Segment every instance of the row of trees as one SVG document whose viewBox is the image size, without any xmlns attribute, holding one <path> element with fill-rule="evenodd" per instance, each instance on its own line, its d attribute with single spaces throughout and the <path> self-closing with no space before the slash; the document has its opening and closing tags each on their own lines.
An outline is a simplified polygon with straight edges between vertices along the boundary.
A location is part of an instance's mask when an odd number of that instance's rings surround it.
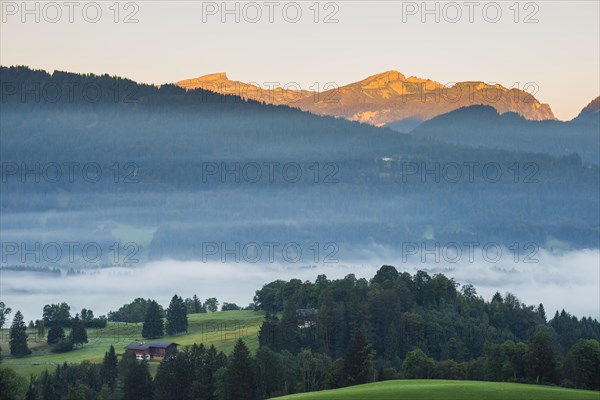
<svg viewBox="0 0 600 400">
<path fill-rule="evenodd" d="M 529 343 L 515 343 L 510 341 L 500 344 L 489 345 L 486 356 L 477 359 L 459 363 L 453 360 L 436 361 L 418 348 L 408 353 L 403 363 L 401 373 L 390 368 L 384 371 L 385 376 L 400 376 L 410 379 L 435 379 L 474 380 L 549 383 L 560 381 L 562 386 L 566 387 L 599 390 L 600 386 L 600 341 L 582 339 L 574 345 L 565 358 L 560 360 L 554 352 L 551 337 L 547 332 L 540 332 L 533 337 Z"/>
<path fill-rule="evenodd" d="M 43 309 L 42 320 L 40 321 L 36 321 L 35 326 L 39 326 L 43 321 L 44 326 L 49 328 L 54 326 L 71 327 L 73 318 L 70 312 L 70 307 L 67 303 L 63 302 L 62 303 L 45 305 Z M 94 315 L 93 311 L 90 309 L 83 308 L 78 316 L 83 325 L 88 328 L 105 328 L 107 324 L 107 318 L 103 315 L 97 318 Z"/>
<path fill-rule="evenodd" d="M 108 313 L 108 320 L 116 322 L 139 323 L 144 322 L 149 308 L 153 300 L 151 299 L 136 298 L 132 303 L 122 305 L 117 311 L 112 311 Z M 191 298 L 186 298 L 183 302 L 185 306 L 187 314 L 194 314 L 199 313 L 214 312 L 218 311 L 219 302 L 215 297 L 208 298 L 202 303 L 197 295 L 195 295 Z M 162 317 L 166 316 L 165 310 L 159 305 L 159 311 Z"/>
<path fill-rule="evenodd" d="M 181 296 L 174 295 L 166 311 L 154 300 L 135 299 L 133 304 L 143 302 L 145 310 L 143 322 L 142 335 L 145 338 L 158 338 L 166 335 L 174 335 L 188 332 L 188 323 L 187 314 L 198 312 L 217 312 L 219 303 L 216 298 L 208 298 L 203 305 L 195 294 L 192 299 L 183 300 Z M 222 311 L 240 310 L 241 308 L 234 303 L 223 303 Z M 166 324 L 162 319 L 166 316 Z M 118 311 L 121 312 L 123 308 Z M 127 308 L 127 305 L 123 307 Z"/>
<path fill-rule="evenodd" d="M 174 295 L 166 312 L 166 334 L 173 335 L 188 332 L 187 308 L 183 299 L 179 295 Z M 142 336 L 145 338 L 156 338 L 164 336 L 165 332 L 165 325 L 159 304 L 155 300 L 150 300 L 147 307 L 142 330 Z"/>
<path fill-rule="evenodd" d="M 84 324 L 83 319 L 80 319 L 79 314 L 76 314 L 75 318 L 73 318 L 70 333 L 66 337 L 64 329 L 61 325 L 54 325 L 48 330 L 47 343 L 53 346 L 51 351 L 59 353 L 69 351 L 78 346 L 83 346 L 83 344 L 88 343 L 87 331 Z"/>
<path fill-rule="evenodd" d="M 71 350 L 76 346 L 81 346 L 88 342 L 87 332 L 83 322 L 77 313 L 75 317 L 71 321 L 70 331 L 67 336 L 62 325 L 54 325 L 48 330 L 47 343 L 52 346 L 52 352 L 66 352 Z M 12 322 L 9 333 L 9 339 L 10 354 L 15 357 L 23 357 L 32 353 L 28 346 L 28 338 L 27 327 L 25 323 L 24 318 L 21 312 L 17 310 Z"/>
</svg>

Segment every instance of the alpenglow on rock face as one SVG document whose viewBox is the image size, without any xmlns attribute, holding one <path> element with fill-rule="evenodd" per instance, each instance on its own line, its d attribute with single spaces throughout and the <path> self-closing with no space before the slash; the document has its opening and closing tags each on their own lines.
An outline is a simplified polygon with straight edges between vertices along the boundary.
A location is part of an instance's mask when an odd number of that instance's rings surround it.
<svg viewBox="0 0 600 400">
<path fill-rule="evenodd" d="M 492 85 L 477 81 L 461 82 L 450 85 L 444 85 L 438 82 L 413 76 L 408 77 L 397 71 L 387 71 L 367 78 L 358 82 L 339 87 L 332 83 L 322 92 L 302 90 L 295 84 L 284 85 L 285 88 L 272 86 L 267 83 L 246 83 L 230 80 L 224 72 L 176 82 L 176 85 L 189 89 L 201 88 L 219 93 L 227 93 L 271 104 L 284 104 L 320 115 L 328 115 L 380 126 L 406 121 L 413 121 L 413 125 L 459 108 L 474 105 L 488 105 L 494 107 L 499 113 L 514 112 L 529 120 L 542 120 L 555 119 L 549 105 L 541 103 L 527 91 L 534 91 L 533 83 L 527 87 L 508 89 L 498 84 Z"/>
<path fill-rule="evenodd" d="M 572 121 L 576 122 L 581 122 L 598 123 L 600 116 L 599 117 L 600 111 L 600 95 L 590 102 L 587 106 L 583 108 L 579 115 Z"/>
</svg>

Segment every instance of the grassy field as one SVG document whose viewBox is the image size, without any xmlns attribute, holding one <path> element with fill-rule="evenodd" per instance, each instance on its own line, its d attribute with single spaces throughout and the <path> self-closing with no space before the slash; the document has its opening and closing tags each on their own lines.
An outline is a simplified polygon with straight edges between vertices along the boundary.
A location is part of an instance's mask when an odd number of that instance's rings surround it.
<svg viewBox="0 0 600 400">
<path fill-rule="evenodd" d="M 147 341 L 141 337 L 142 324 L 111 323 L 104 329 L 88 329 L 88 339 L 89 343 L 68 353 L 56 354 L 50 352 L 50 348 L 44 340 L 36 340 L 37 334 L 34 330 L 29 331 L 29 346 L 34 354 L 21 358 L 13 358 L 8 355 L 8 331 L 4 330 L 0 339 L 0 345 L 3 350 L 3 358 L 2 365 L 14 368 L 20 375 L 27 376 L 32 373 L 37 374 L 64 362 L 72 363 L 87 360 L 94 362 L 100 362 L 111 344 L 118 353 L 122 353 L 126 345 L 135 341 Z M 197 343 L 204 343 L 207 347 L 212 345 L 228 354 L 232 351 L 235 342 L 238 338 L 242 338 L 253 352 L 258 348 L 258 333 L 264 317 L 264 313 L 249 311 L 229 311 L 213 313 L 188 315 L 189 331 L 186 335 L 166 336 L 157 340 L 164 341 L 173 341 L 180 344 L 180 348 Z M 151 370 L 155 369 L 157 363 L 151 362 Z"/>
<path fill-rule="evenodd" d="M 337 400 L 341 399 L 348 400 L 443 400 L 600 400 L 600 392 L 575 390 L 544 386 L 505 383 L 458 381 L 426 380 L 405 380 L 403 381 L 389 381 L 333 390 L 288 396 L 277 398 L 277 400 Z"/>
</svg>

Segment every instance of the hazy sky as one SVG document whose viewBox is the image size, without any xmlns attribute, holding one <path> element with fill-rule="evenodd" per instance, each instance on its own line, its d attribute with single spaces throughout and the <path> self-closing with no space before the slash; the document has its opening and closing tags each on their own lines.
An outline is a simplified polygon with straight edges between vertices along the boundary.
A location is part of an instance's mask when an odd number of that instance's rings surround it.
<svg viewBox="0 0 600 400">
<path fill-rule="evenodd" d="M 227 7 L 235 12 L 224 16 L 222 2 L 183 1 L 177 2 L 155 1 L 121 2 L 116 24 L 113 1 L 78 2 L 73 12 L 73 23 L 69 22 L 69 8 L 59 1 L 50 6 L 43 2 L 37 2 L 39 22 L 35 21 L 36 2 L 26 3 L 32 14 L 24 14 L 21 1 L 2 1 L 0 56 L 2 65 L 22 64 L 43 69 L 116 74 L 149 83 L 165 83 L 226 70 L 230 79 L 262 84 L 298 82 L 305 90 L 317 83 L 321 87 L 328 82 L 344 85 L 387 70 L 397 70 L 408 76 L 414 75 L 446 83 L 469 80 L 500 83 L 505 86 L 522 88 L 534 81 L 539 89 L 535 95 L 542 103 L 549 103 L 558 119 L 571 119 L 600 92 L 600 1 L 549 1 L 519 2 L 515 8 L 514 1 L 482 2 L 426 2 L 431 14 L 424 14 L 423 2 L 381 1 L 343 1 L 318 3 L 277 1 L 271 6 L 265 2 L 228 2 Z M 126 16 L 133 13 L 133 23 L 124 23 Z M 99 5 L 102 15 L 97 18 L 95 4 Z M 315 8 L 320 11 L 315 23 Z M 329 14 L 330 23 L 323 22 Z"/>
</svg>

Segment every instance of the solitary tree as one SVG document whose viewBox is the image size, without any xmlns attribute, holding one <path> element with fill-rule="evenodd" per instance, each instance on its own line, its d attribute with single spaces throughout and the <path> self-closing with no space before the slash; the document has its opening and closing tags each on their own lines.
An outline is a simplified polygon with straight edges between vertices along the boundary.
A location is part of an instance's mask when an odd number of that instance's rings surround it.
<svg viewBox="0 0 600 400">
<path fill-rule="evenodd" d="M 15 315 L 11 326 L 9 335 L 10 339 L 9 343 L 10 349 L 11 354 L 16 357 L 19 357 L 31 354 L 27 344 L 27 340 L 28 336 L 26 332 L 26 326 L 21 312 L 17 311 Z"/>
<path fill-rule="evenodd" d="M 180 296 L 174 295 L 166 312 L 167 316 L 166 330 L 167 334 L 171 335 L 183 332 L 187 332 L 188 328 L 187 309 L 183 300 Z"/>
<path fill-rule="evenodd" d="M 142 336 L 145 338 L 155 338 L 164 336 L 164 325 L 162 317 L 158 303 L 152 299 L 148 305 L 143 325 L 142 332 Z"/>
<path fill-rule="evenodd" d="M 205 300 L 204 306 L 208 312 L 215 312 L 219 309 L 218 308 L 219 303 L 216 298 L 212 297 Z"/>
<path fill-rule="evenodd" d="M 82 345 L 88 342 L 87 336 L 87 332 L 77 313 L 72 323 L 71 338 L 74 345 Z"/>
</svg>

